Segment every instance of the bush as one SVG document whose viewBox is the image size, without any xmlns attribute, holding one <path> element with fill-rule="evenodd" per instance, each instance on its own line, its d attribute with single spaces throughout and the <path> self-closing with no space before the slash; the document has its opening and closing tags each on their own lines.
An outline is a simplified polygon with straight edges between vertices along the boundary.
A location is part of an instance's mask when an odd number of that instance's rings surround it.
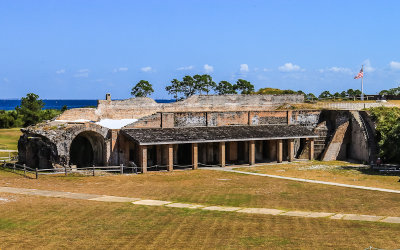
<svg viewBox="0 0 400 250">
<path fill-rule="evenodd" d="M 14 127 L 16 122 L 14 117 L 10 114 L 11 113 L 3 110 L 0 110 L 0 128 L 9 128 Z"/>
<path fill-rule="evenodd" d="M 390 162 L 400 163 L 400 109 L 396 107 L 391 108 L 383 107 L 378 107 L 376 108 L 371 108 L 370 111 L 372 116 L 376 123 L 376 128 L 380 150 L 379 154 L 385 161 Z"/>
<path fill-rule="evenodd" d="M 44 105 L 43 101 L 38 98 L 40 96 L 30 93 L 26 97 L 21 98 L 21 106 L 16 107 L 15 111 L 8 111 L 0 110 L 0 128 L 8 128 L 26 126 L 34 125 L 41 122 L 45 120 L 50 120 L 62 113 L 62 111 L 54 109 L 42 110 Z M 62 110 L 64 110 L 68 107 L 64 106 Z"/>
</svg>

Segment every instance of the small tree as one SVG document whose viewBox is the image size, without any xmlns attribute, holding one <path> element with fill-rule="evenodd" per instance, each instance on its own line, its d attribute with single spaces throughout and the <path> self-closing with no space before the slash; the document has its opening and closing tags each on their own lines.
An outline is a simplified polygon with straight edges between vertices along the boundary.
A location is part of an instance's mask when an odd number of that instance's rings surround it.
<svg viewBox="0 0 400 250">
<path fill-rule="evenodd" d="M 347 95 L 350 97 L 355 97 L 355 91 L 352 89 L 348 89 L 347 91 Z"/>
<path fill-rule="evenodd" d="M 354 96 L 361 96 L 362 92 L 361 91 L 357 89 L 357 90 L 354 91 Z"/>
<path fill-rule="evenodd" d="M 166 86 L 166 91 L 171 95 L 173 95 L 175 100 L 178 101 L 179 94 L 182 93 L 182 84 L 179 80 L 175 79 L 174 78 L 171 82 L 171 85 Z"/>
<path fill-rule="evenodd" d="M 200 75 L 196 74 L 198 75 L 193 76 L 193 78 L 195 81 L 195 85 L 196 93 L 198 90 L 199 94 L 202 94 L 202 92 L 206 92 L 207 94 L 208 95 L 210 91 L 216 88 L 216 83 L 213 81 L 211 76 L 207 74 Z"/>
<path fill-rule="evenodd" d="M 379 93 L 379 95 L 389 95 L 389 91 L 387 90 L 381 90 Z"/>
<path fill-rule="evenodd" d="M 317 99 L 315 95 L 312 93 L 308 93 L 305 97 L 306 99 L 311 100 Z"/>
<path fill-rule="evenodd" d="M 152 93 L 154 92 L 154 91 L 151 84 L 147 81 L 145 80 L 141 80 L 132 88 L 131 95 L 137 97 L 146 97 Z"/>
<path fill-rule="evenodd" d="M 241 92 L 241 94 L 250 94 L 254 92 L 254 85 L 252 85 L 249 81 L 241 79 L 238 79 L 235 85 L 234 84 L 234 89 L 236 90 L 240 90 Z"/>
<path fill-rule="evenodd" d="M 42 116 L 41 111 L 44 106 L 44 101 L 40 100 L 38 95 L 32 93 L 28 93 L 26 97 L 22 97 L 21 100 L 21 105 L 16 107 L 17 112 L 22 116 L 23 126 L 29 126 L 37 123 L 41 121 Z"/>
<path fill-rule="evenodd" d="M 216 87 L 217 88 L 215 88 L 218 95 L 233 94 L 237 94 L 236 89 L 235 91 L 234 85 L 233 85 L 227 81 L 220 81 Z"/>
<path fill-rule="evenodd" d="M 61 112 L 65 112 L 68 108 L 67 105 L 65 105 L 61 108 Z"/>
<path fill-rule="evenodd" d="M 195 80 L 193 77 L 186 75 L 188 76 L 183 77 L 183 79 L 181 82 L 181 89 L 186 98 L 187 98 L 195 94 L 196 92 Z"/>
<path fill-rule="evenodd" d="M 319 96 L 320 99 L 327 98 L 331 98 L 332 96 L 332 94 L 328 91 L 323 91 Z"/>
<path fill-rule="evenodd" d="M 193 80 L 194 78 L 196 92 L 199 92 L 199 94 L 202 94 L 202 92 L 206 92 L 207 88 L 206 90 L 202 77 L 202 75 L 197 74 L 193 76 Z"/>
</svg>

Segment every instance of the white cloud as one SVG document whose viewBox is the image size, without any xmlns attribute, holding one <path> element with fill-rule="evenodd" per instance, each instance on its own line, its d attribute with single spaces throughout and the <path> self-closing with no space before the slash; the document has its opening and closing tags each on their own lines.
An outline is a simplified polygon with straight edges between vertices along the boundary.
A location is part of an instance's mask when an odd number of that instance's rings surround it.
<svg viewBox="0 0 400 250">
<path fill-rule="evenodd" d="M 327 69 L 321 69 L 318 71 L 322 73 L 326 72 L 343 73 L 348 74 L 352 74 L 352 73 L 351 69 L 342 67 L 338 67 L 335 66 L 331 67 Z"/>
<path fill-rule="evenodd" d="M 152 71 L 152 67 L 148 66 L 147 67 L 143 67 L 142 66 L 141 71 L 145 72 L 149 72 Z"/>
<path fill-rule="evenodd" d="M 266 68 L 261 69 L 265 72 L 271 71 L 271 69 L 267 68 Z"/>
<path fill-rule="evenodd" d="M 112 71 L 115 73 L 119 72 L 123 72 L 128 71 L 128 68 L 126 67 L 119 67 L 121 68 L 116 68 Z"/>
<path fill-rule="evenodd" d="M 3 78 L 3 81 L 7 83 L 9 82 L 8 78 Z"/>
<path fill-rule="evenodd" d="M 185 66 L 177 68 L 177 70 L 191 70 L 195 67 L 191 65 L 189 66 Z"/>
<path fill-rule="evenodd" d="M 60 69 L 56 71 L 56 74 L 63 74 L 67 71 L 64 69 Z"/>
<path fill-rule="evenodd" d="M 391 60 L 390 64 L 389 64 L 391 69 L 394 70 L 400 70 L 400 62 L 392 61 Z"/>
<path fill-rule="evenodd" d="M 375 71 L 375 68 L 372 67 L 369 59 L 366 59 L 366 61 L 365 59 L 363 63 L 364 67 L 364 71 L 367 72 L 371 72 Z"/>
<path fill-rule="evenodd" d="M 89 74 L 89 69 L 80 69 L 80 71 L 79 69 L 75 75 L 74 73 L 74 77 L 79 78 L 87 78 Z"/>
<path fill-rule="evenodd" d="M 213 66 L 211 66 L 207 64 L 205 64 L 204 67 L 205 72 L 208 73 L 212 73 L 214 70 Z"/>
<path fill-rule="evenodd" d="M 241 64 L 240 67 L 240 72 L 245 73 L 249 71 L 249 68 L 247 64 Z"/>
<path fill-rule="evenodd" d="M 285 64 L 279 67 L 279 71 L 286 72 L 303 71 L 305 70 L 303 69 L 299 66 L 291 63 L 285 63 Z"/>
</svg>

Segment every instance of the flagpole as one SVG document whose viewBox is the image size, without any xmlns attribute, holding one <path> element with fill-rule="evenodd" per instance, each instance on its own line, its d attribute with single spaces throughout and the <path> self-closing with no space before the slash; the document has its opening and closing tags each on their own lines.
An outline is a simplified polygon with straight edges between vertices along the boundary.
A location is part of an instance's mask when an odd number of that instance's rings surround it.
<svg viewBox="0 0 400 250">
<path fill-rule="evenodd" d="M 364 98 L 363 83 L 363 76 L 360 78 L 362 79 L 361 82 L 361 99 L 363 102 Z M 363 69 L 363 64 L 362 67 L 362 72 L 364 72 Z"/>
</svg>

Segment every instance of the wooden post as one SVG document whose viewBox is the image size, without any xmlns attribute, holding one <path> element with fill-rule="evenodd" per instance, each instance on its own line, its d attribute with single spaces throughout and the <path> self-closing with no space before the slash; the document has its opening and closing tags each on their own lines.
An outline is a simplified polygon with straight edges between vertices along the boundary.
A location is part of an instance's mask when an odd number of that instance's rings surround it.
<svg viewBox="0 0 400 250">
<path fill-rule="evenodd" d="M 288 142 L 288 161 L 291 162 L 294 160 L 294 141 L 293 139 L 289 139 Z"/>
<path fill-rule="evenodd" d="M 255 141 L 251 141 L 248 143 L 249 147 L 249 165 L 255 165 Z"/>
<path fill-rule="evenodd" d="M 38 168 L 35 168 L 36 179 L 38 179 Z"/>
<path fill-rule="evenodd" d="M 23 164 L 24 174 L 26 177 L 26 164 Z"/>
<path fill-rule="evenodd" d="M 219 145 L 219 162 L 221 166 L 221 167 L 225 167 L 226 163 L 225 150 L 225 142 L 220 142 Z"/>
<path fill-rule="evenodd" d="M 140 156 L 139 154 L 140 158 L 140 166 L 142 170 L 142 173 L 147 173 L 147 146 L 145 145 L 141 145 L 140 148 Z"/>
<path fill-rule="evenodd" d="M 281 139 L 279 139 L 276 141 L 277 153 L 277 163 L 281 163 L 283 159 L 283 144 Z"/>
<path fill-rule="evenodd" d="M 314 138 L 310 138 L 309 141 L 310 148 L 309 149 L 309 160 L 314 160 Z"/>
<path fill-rule="evenodd" d="M 16 170 L 16 166 L 14 162 L 13 164 L 13 172 L 17 171 Z"/>
<path fill-rule="evenodd" d="M 66 177 L 67 175 L 67 166 L 64 165 L 65 175 Z"/>
<path fill-rule="evenodd" d="M 123 168 L 124 168 L 123 164 L 120 164 L 120 174 L 122 175 L 124 172 Z"/>
<path fill-rule="evenodd" d="M 168 161 L 167 170 L 169 171 L 173 171 L 174 157 L 174 149 L 173 144 L 169 144 L 167 145 L 168 153 Z"/>
<path fill-rule="evenodd" d="M 95 176 L 95 166 L 93 164 L 92 169 L 92 175 Z"/>
<path fill-rule="evenodd" d="M 192 169 L 197 169 L 198 167 L 198 144 L 196 143 L 192 143 Z"/>
</svg>

